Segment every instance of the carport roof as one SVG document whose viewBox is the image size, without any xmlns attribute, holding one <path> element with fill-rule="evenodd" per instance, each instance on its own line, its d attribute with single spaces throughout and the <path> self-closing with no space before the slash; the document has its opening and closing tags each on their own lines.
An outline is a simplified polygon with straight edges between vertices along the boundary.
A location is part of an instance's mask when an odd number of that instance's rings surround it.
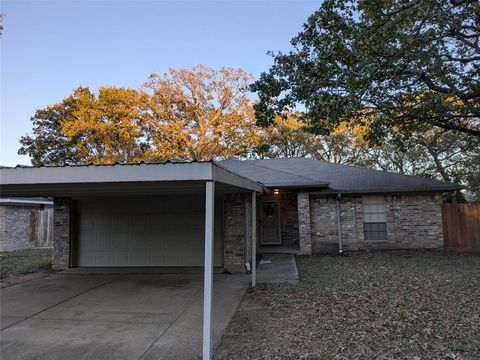
<svg viewBox="0 0 480 360">
<path fill-rule="evenodd" d="M 205 181 L 216 181 L 218 192 L 239 192 L 252 191 L 263 192 L 264 188 L 262 184 L 230 171 L 212 161 L 196 162 L 185 162 L 167 161 L 169 162 L 130 164 L 55 166 L 39 167 L 33 167 L 21 166 L 13 168 L 0 168 L 0 191 L 3 196 L 69 196 L 76 195 L 81 196 L 107 193 L 111 194 L 168 193 L 173 191 L 192 192 L 203 190 Z"/>
</svg>

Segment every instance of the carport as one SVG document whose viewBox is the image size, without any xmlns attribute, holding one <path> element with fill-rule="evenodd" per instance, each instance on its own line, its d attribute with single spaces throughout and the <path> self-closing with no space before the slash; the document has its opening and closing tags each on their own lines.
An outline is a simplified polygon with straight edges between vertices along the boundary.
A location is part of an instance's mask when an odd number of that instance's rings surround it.
<svg viewBox="0 0 480 360">
<path fill-rule="evenodd" d="M 53 264 L 58 268 L 77 266 L 198 266 L 200 260 L 204 267 L 203 332 L 203 359 L 211 359 L 211 328 L 212 288 L 214 265 L 223 266 L 221 231 L 218 226 L 223 213 L 218 210 L 218 197 L 232 193 L 251 194 L 251 259 L 255 259 L 256 245 L 256 195 L 263 192 L 263 185 L 224 169 L 214 162 L 168 162 L 152 164 L 130 164 L 69 166 L 55 167 L 21 167 L 0 169 L 1 191 L 2 196 L 32 196 L 53 197 L 55 202 L 54 251 Z M 255 286 L 256 268 L 255 261 L 251 261 L 252 285 Z"/>
</svg>

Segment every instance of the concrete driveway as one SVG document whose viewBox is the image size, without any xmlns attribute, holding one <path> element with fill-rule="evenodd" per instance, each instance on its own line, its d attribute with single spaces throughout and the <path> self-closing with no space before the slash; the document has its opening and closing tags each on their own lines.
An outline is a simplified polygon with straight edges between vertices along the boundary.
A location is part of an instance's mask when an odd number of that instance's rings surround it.
<svg viewBox="0 0 480 360">
<path fill-rule="evenodd" d="M 97 275 L 73 274 L 68 271 L 0 289 L 1 311 L 0 356 L 2 360 L 15 359 L 201 359 L 202 341 L 203 277 L 199 274 L 143 274 Z M 241 275 L 214 275 L 214 301 L 213 322 L 214 344 L 218 343 L 221 335 L 229 322 L 248 286 L 249 277 Z"/>
</svg>

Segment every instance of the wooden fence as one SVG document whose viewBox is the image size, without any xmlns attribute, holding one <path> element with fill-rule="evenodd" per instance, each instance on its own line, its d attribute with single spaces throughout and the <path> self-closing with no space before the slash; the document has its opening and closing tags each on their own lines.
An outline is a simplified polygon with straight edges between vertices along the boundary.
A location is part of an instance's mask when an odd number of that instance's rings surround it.
<svg viewBox="0 0 480 360">
<path fill-rule="evenodd" d="M 444 242 L 445 249 L 449 249 L 476 251 L 480 251 L 480 204 L 449 204 L 446 203 L 442 205 L 443 222 Z"/>
<path fill-rule="evenodd" d="M 30 223 L 30 247 L 51 247 L 53 238 L 53 209 L 46 209 L 42 210 L 35 210 L 31 212 Z"/>
</svg>

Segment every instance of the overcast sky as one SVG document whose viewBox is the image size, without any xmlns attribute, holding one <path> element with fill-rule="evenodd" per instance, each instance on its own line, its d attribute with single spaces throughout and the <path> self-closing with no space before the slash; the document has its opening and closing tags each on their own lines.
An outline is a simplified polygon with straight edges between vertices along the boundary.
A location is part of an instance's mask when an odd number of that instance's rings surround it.
<svg viewBox="0 0 480 360">
<path fill-rule="evenodd" d="M 272 62 L 266 51 L 290 50 L 290 39 L 299 32 L 308 16 L 320 7 L 320 1 L 224 1 L 212 2 L 196 1 L 192 2 L 180 1 L 39 1 L 3 0 L 1 12 L 6 15 L 1 43 L 1 110 L 0 165 L 30 164 L 29 158 L 17 155 L 19 138 L 32 129 L 30 119 L 35 110 L 60 101 L 79 85 L 88 86 L 96 90 L 101 85 L 139 87 L 151 72 L 163 72 L 169 68 L 190 67 L 199 63 L 214 67 L 241 67 L 257 76 L 260 72 L 268 69 Z"/>
</svg>

